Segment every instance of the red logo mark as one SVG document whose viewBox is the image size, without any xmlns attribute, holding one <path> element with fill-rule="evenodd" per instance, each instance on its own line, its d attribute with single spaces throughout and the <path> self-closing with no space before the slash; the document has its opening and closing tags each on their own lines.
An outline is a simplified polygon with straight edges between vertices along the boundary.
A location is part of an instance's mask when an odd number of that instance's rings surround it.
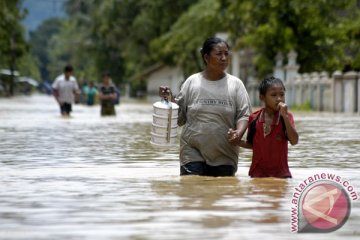
<svg viewBox="0 0 360 240">
<path fill-rule="evenodd" d="M 302 204 L 303 215 L 308 223 L 313 227 L 321 231 L 327 232 L 330 231 L 335 230 L 342 226 L 346 221 L 349 215 L 350 211 L 350 202 L 348 197 L 343 189 L 333 184 L 327 183 L 321 183 L 314 186 L 308 191 L 304 197 Z"/>
</svg>

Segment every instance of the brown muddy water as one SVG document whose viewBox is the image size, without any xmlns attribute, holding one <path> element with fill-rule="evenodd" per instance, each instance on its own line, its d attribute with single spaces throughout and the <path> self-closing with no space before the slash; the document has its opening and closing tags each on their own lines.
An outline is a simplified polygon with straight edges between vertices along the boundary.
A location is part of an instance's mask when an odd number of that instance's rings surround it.
<svg viewBox="0 0 360 240">
<path fill-rule="evenodd" d="M 242 150 L 239 159 L 239 169 L 235 177 L 221 178 L 199 177 L 179 177 L 178 148 L 156 148 L 149 143 L 152 118 L 152 104 L 123 103 L 117 107 L 118 116 L 105 118 L 99 116 L 99 106 L 89 107 L 75 104 L 72 118 L 60 118 L 54 99 L 48 96 L 36 95 L 31 97 L 18 97 L 10 99 L 0 99 L 0 239 L 42 240 L 47 239 L 97 239 L 160 239 L 164 240 L 183 239 L 360 239 L 360 200 L 351 200 L 351 212 L 346 224 L 335 232 L 324 234 L 300 234 L 291 232 L 291 213 L 293 193 L 300 183 L 312 175 L 324 173 L 335 174 L 350 183 L 356 193 L 360 193 L 360 116 L 328 113 L 294 113 L 300 140 L 298 145 L 289 147 L 289 164 L 293 175 L 293 179 L 250 179 L 247 175 L 250 164 L 251 151 Z"/>
</svg>

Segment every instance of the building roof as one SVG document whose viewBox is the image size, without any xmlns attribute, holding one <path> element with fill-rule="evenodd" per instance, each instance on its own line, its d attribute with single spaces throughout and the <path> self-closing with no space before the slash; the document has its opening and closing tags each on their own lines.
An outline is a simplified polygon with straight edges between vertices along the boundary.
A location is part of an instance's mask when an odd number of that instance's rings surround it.
<svg viewBox="0 0 360 240">
<path fill-rule="evenodd" d="M 11 76 L 12 75 L 10 70 L 8 69 L 0 69 L 0 75 L 6 75 Z M 19 72 L 17 71 L 13 71 L 13 75 L 15 76 L 19 76 Z"/>
<path fill-rule="evenodd" d="M 156 63 L 158 64 L 155 64 L 146 69 L 139 73 L 134 75 L 130 78 L 130 81 L 133 81 L 139 79 L 145 79 L 151 74 L 165 67 L 167 65 L 160 63 Z"/>
</svg>

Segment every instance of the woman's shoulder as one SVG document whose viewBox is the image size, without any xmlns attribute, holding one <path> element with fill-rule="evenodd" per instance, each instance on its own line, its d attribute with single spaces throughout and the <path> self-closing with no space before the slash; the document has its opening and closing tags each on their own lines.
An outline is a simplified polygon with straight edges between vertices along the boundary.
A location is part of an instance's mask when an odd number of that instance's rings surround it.
<svg viewBox="0 0 360 240">
<path fill-rule="evenodd" d="M 193 74 L 188 77 L 187 78 L 185 81 L 192 81 L 200 78 L 201 76 L 201 72 L 197 72 L 199 73 L 195 73 Z"/>
<path fill-rule="evenodd" d="M 239 78 L 231 74 L 227 73 L 226 72 L 227 77 L 230 81 L 241 82 L 242 84 L 242 80 Z"/>
<path fill-rule="evenodd" d="M 227 80 L 229 84 L 230 84 L 234 87 L 238 89 L 239 88 L 245 88 L 245 87 L 241 79 L 235 76 L 228 73 L 227 74 L 227 79 L 229 80 Z"/>
<path fill-rule="evenodd" d="M 195 73 L 186 78 L 183 84 L 184 85 L 188 85 L 200 80 L 201 76 L 201 73 Z"/>
</svg>

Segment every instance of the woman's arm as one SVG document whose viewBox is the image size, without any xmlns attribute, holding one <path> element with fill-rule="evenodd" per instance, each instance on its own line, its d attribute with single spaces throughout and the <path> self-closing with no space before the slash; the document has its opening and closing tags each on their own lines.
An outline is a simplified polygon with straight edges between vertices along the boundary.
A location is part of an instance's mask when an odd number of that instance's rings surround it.
<svg viewBox="0 0 360 240">
<path fill-rule="evenodd" d="M 248 122 L 247 120 L 239 120 L 237 123 L 236 130 L 230 129 L 229 128 L 228 134 L 228 138 L 229 142 L 233 145 L 240 145 L 240 144 L 242 140 L 241 140 L 247 128 Z"/>
<path fill-rule="evenodd" d="M 241 140 L 246 130 L 248 125 L 248 121 L 246 120 L 239 120 L 237 123 L 237 129 L 236 129 L 239 140 L 240 138 Z"/>
</svg>

